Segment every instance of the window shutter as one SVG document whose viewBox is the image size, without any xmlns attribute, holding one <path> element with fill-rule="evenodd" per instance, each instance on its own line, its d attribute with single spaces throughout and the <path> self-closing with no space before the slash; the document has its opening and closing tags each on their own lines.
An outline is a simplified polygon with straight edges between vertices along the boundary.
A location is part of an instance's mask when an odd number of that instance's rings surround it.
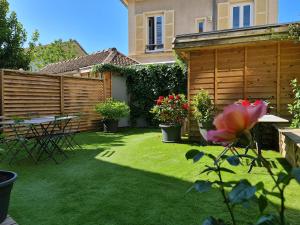
<svg viewBox="0 0 300 225">
<path fill-rule="evenodd" d="M 136 37 L 135 50 L 136 54 L 140 53 L 144 53 L 145 51 L 146 44 L 145 37 L 144 17 L 144 15 L 143 14 L 139 14 L 137 15 L 136 16 Z"/>
<path fill-rule="evenodd" d="M 230 7 L 229 3 L 219 3 L 218 6 L 218 26 L 217 24 L 218 30 L 230 29 Z"/>
<path fill-rule="evenodd" d="M 255 25 L 263 25 L 268 23 L 267 16 L 268 3 L 267 0 L 255 0 Z"/>
<path fill-rule="evenodd" d="M 165 34 L 164 43 L 164 49 L 167 50 L 172 50 L 172 44 L 175 34 L 175 28 L 174 30 L 175 22 L 175 11 L 173 10 L 169 10 L 171 11 L 165 11 L 165 27 L 164 36 Z"/>
</svg>

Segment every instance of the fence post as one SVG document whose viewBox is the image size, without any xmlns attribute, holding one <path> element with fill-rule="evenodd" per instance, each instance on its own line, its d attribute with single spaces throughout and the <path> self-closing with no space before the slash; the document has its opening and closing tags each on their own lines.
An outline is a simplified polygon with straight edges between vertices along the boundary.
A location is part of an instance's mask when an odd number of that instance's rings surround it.
<svg viewBox="0 0 300 225">
<path fill-rule="evenodd" d="M 60 113 L 63 114 L 64 114 L 64 77 L 62 74 L 60 77 Z"/>
<path fill-rule="evenodd" d="M 0 91 L 1 103 L 1 107 L 0 111 L 1 109 L 0 115 L 3 116 L 4 116 L 4 70 L 1 70 L 0 85 Z"/>
</svg>

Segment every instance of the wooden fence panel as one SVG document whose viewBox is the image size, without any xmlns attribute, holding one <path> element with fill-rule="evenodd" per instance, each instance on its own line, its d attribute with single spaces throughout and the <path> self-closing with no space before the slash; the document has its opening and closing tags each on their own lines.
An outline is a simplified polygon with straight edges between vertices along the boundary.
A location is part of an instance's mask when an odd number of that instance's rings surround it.
<svg viewBox="0 0 300 225">
<path fill-rule="evenodd" d="M 1 88 L 1 115 L 8 118 L 17 117 L 23 118 L 34 112 L 40 116 L 83 113 L 81 126 L 81 130 L 92 130 L 96 129 L 100 118 L 95 112 L 94 108 L 95 104 L 105 100 L 105 96 L 104 81 L 99 79 L 72 77 L 73 76 L 50 75 L 39 74 L 20 71 L 6 70 L 2 70 L 0 82 Z"/>
<path fill-rule="evenodd" d="M 190 100 L 201 89 L 208 90 L 218 109 L 221 110 L 225 106 L 243 98 L 254 99 L 268 99 L 274 108 L 273 113 L 286 117 L 290 116 L 287 109 L 287 104 L 291 103 L 292 99 L 292 94 L 290 85 L 290 81 L 296 77 L 300 82 L 300 44 L 287 41 L 281 41 L 277 42 L 258 42 L 254 44 L 235 47 L 233 46 L 226 46 L 196 50 L 190 51 L 189 62 L 189 86 L 188 91 Z M 199 136 L 198 126 L 195 121 L 190 120 L 190 136 Z"/>
</svg>

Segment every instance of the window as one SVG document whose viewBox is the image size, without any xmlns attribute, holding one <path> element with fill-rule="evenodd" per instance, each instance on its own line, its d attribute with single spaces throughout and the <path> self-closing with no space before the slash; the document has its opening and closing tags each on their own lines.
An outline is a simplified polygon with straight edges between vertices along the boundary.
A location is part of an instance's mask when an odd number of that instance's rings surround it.
<svg viewBox="0 0 300 225">
<path fill-rule="evenodd" d="M 206 31 L 206 18 L 197 18 L 195 21 L 196 27 L 196 31 L 197 33 L 201 33 Z"/>
<path fill-rule="evenodd" d="M 161 50 L 164 48 L 163 39 L 163 16 L 150 16 L 152 17 L 148 17 L 148 33 L 147 50 L 150 51 Z"/>
<path fill-rule="evenodd" d="M 199 22 L 198 25 L 198 33 L 200 33 L 204 32 L 204 22 L 202 21 L 203 22 Z"/>
<path fill-rule="evenodd" d="M 253 9 L 252 4 L 246 3 L 245 4 L 241 4 L 233 5 L 232 8 L 231 12 L 232 16 L 232 28 L 236 28 L 247 27 L 252 26 L 253 22 Z"/>
</svg>

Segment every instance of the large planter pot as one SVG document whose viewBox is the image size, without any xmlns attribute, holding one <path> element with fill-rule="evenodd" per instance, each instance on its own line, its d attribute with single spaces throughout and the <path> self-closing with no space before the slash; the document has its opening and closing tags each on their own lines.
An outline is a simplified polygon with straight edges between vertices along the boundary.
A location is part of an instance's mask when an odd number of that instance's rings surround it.
<svg viewBox="0 0 300 225">
<path fill-rule="evenodd" d="M 113 133 L 118 131 L 118 120 L 104 120 L 103 122 L 104 128 L 104 132 Z"/>
<path fill-rule="evenodd" d="M 207 135 L 207 131 L 209 131 L 205 128 L 204 128 L 203 124 L 200 122 L 198 122 L 199 131 L 203 139 L 206 140 Z"/>
<path fill-rule="evenodd" d="M 0 171 L 0 224 L 6 219 L 8 211 L 10 198 L 10 194 L 14 183 L 17 177 L 17 174 L 13 172 L 4 171 Z"/>
<path fill-rule="evenodd" d="M 181 139 L 181 126 L 179 125 L 164 125 L 162 124 L 158 126 L 161 128 L 162 132 L 162 141 L 165 143 L 175 143 L 180 141 Z"/>
</svg>

